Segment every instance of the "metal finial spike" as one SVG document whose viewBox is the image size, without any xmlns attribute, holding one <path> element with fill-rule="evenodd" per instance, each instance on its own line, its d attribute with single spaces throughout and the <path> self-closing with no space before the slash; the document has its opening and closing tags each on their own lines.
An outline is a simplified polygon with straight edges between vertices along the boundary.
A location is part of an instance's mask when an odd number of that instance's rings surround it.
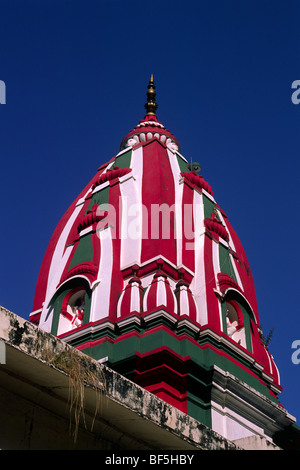
<svg viewBox="0 0 300 470">
<path fill-rule="evenodd" d="M 147 101 L 145 104 L 145 108 L 147 112 L 146 115 L 156 115 L 156 110 L 158 106 L 158 105 L 155 101 L 156 94 L 155 89 L 153 74 L 151 74 L 150 80 L 148 86 L 147 97 Z"/>
</svg>

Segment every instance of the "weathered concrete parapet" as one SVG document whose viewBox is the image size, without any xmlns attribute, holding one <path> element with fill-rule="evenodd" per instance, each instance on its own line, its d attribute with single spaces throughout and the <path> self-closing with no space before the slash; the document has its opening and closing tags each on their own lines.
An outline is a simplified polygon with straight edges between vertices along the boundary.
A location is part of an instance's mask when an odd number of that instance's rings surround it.
<svg viewBox="0 0 300 470">
<path fill-rule="evenodd" d="M 235 441 L 237 445 L 240 445 L 243 449 L 248 450 L 283 450 L 275 444 L 271 442 L 260 436 L 253 436 L 255 435 L 243 438 L 242 438 Z"/>
<path fill-rule="evenodd" d="M 58 355 L 70 347 L 69 346 L 54 336 L 40 329 L 28 321 L 18 316 L 1 306 L 0 307 L 0 339 L 4 340 L 9 345 L 39 360 L 45 360 L 45 351 L 48 350 Z"/>
<path fill-rule="evenodd" d="M 0 449 L 91 449 L 124 450 L 240 450 L 235 444 L 225 439 L 194 419 L 173 407 L 137 385 L 62 341 L 0 306 L 0 341 L 4 341 L 6 349 L 6 363 L 0 365 Z M 73 411 L 70 407 L 70 390 L 73 397 Z M 75 433 L 69 434 L 70 423 Z"/>
</svg>

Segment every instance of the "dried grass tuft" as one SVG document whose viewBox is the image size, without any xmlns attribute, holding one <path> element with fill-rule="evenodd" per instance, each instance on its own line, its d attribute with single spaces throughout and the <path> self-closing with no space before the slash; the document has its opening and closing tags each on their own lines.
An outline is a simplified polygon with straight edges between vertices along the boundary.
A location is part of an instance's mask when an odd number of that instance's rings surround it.
<svg viewBox="0 0 300 470">
<path fill-rule="evenodd" d="M 69 378 L 69 390 L 68 403 L 70 415 L 70 425 L 69 430 L 73 437 L 75 444 L 77 440 L 79 425 L 82 423 L 87 430 L 85 411 L 85 386 L 87 385 L 96 391 L 95 411 L 93 416 L 90 431 L 92 431 L 94 426 L 95 420 L 100 408 L 101 402 L 101 397 L 106 388 L 104 375 L 95 364 L 92 363 L 89 356 L 81 353 L 73 348 L 67 348 L 60 353 L 55 353 L 53 349 L 41 348 L 42 359 L 57 368 L 65 372 Z"/>
</svg>

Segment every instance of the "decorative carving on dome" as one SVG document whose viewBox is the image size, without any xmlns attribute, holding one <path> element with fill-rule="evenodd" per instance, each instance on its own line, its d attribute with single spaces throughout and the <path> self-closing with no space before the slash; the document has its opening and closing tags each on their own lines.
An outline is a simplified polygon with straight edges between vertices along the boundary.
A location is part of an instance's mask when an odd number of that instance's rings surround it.
<svg viewBox="0 0 300 470">
<path fill-rule="evenodd" d="M 204 219 L 204 223 L 206 228 L 210 231 L 216 234 L 226 241 L 228 241 L 229 238 L 228 233 L 225 227 L 220 220 L 217 219 L 214 213 L 212 213 L 211 218 L 208 218 Z"/>
<path fill-rule="evenodd" d="M 168 312 L 172 314 L 177 314 L 178 307 L 177 306 L 177 300 L 171 286 L 166 274 L 160 270 L 155 273 L 152 280 L 145 293 L 143 301 L 143 307 L 144 313 L 150 312 L 155 310 L 159 308 L 164 308 Z"/>
<path fill-rule="evenodd" d="M 193 321 L 197 321 L 197 309 L 194 297 L 187 281 L 183 279 L 181 279 L 176 283 L 175 294 L 178 304 L 178 311 L 179 315 L 185 315 L 189 317 Z"/>
<path fill-rule="evenodd" d="M 128 147 L 132 147 L 138 144 L 149 141 L 155 138 L 168 147 L 173 151 L 179 151 L 179 144 L 174 136 L 162 123 L 158 122 L 156 116 L 145 116 L 144 120 L 140 121 L 138 125 L 132 130 L 128 133 L 126 137 L 122 140 L 120 148 L 122 150 Z"/>
<path fill-rule="evenodd" d="M 100 206 L 96 204 L 94 205 L 93 205 L 92 209 L 85 214 L 79 224 L 77 230 L 79 234 L 83 229 L 84 229 L 98 222 L 104 218 L 107 217 L 108 212 L 106 211 L 101 211 L 101 213 L 97 213 L 97 211 L 99 207 Z"/>
<path fill-rule="evenodd" d="M 127 140 L 126 147 L 132 147 L 136 145 L 140 142 L 139 139 L 138 135 L 134 135 L 132 136 Z"/>
<path fill-rule="evenodd" d="M 144 121 L 140 121 L 140 122 L 136 127 L 135 129 L 141 128 L 146 126 L 157 127 L 162 128 L 160 129 L 165 129 L 165 126 L 161 123 L 157 121 L 146 120 Z"/>
<path fill-rule="evenodd" d="M 239 286 L 228 274 L 224 273 L 218 273 L 217 277 L 218 279 L 218 283 L 221 291 L 223 291 L 228 288 L 233 288 L 241 292 L 241 290 Z"/>
<path fill-rule="evenodd" d="M 164 278 L 166 283 L 169 285 L 169 280 L 168 282 L 167 275 L 162 271 L 160 270 L 156 272 L 153 277 L 155 279 L 162 277 Z"/>
<path fill-rule="evenodd" d="M 133 314 L 141 314 L 142 310 L 143 294 L 143 289 L 142 284 L 140 278 L 134 275 L 129 281 L 125 288 L 122 292 L 118 301 L 117 312 L 117 317 L 124 317 L 129 316 Z"/>
<path fill-rule="evenodd" d="M 226 323 L 227 335 L 239 344 L 245 347 L 246 346 L 245 341 L 245 332 L 240 330 L 244 329 L 243 314 L 240 307 L 237 303 L 232 300 L 226 302 Z M 235 334 L 239 332 L 239 334 Z"/>
<path fill-rule="evenodd" d="M 93 278 L 97 275 L 97 268 L 94 264 L 87 262 L 86 263 L 82 263 L 78 265 L 73 267 L 71 270 L 64 274 L 61 280 L 61 284 L 62 283 L 71 278 L 78 275 L 86 275 Z"/>
<path fill-rule="evenodd" d="M 92 187 L 93 189 L 98 186 L 108 181 L 110 181 L 116 178 L 119 178 L 127 174 L 133 170 L 129 168 L 120 168 L 116 166 L 112 169 L 108 169 L 106 172 L 101 174 L 96 182 L 95 181 Z"/>
<path fill-rule="evenodd" d="M 199 189 L 203 189 L 209 193 L 211 195 L 213 195 L 213 192 L 211 186 L 206 182 L 202 176 L 193 171 L 189 171 L 191 172 L 186 173 L 188 172 L 181 173 L 182 178 L 183 177 L 192 184 L 199 188 Z"/>
<path fill-rule="evenodd" d="M 168 144 L 166 145 L 174 152 L 179 151 L 179 148 L 177 144 L 173 141 L 172 141 Z"/>
<path fill-rule="evenodd" d="M 137 132 L 136 134 L 130 135 L 127 140 L 125 140 L 121 148 L 125 148 L 133 146 L 143 142 L 147 142 L 155 138 L 168 147 L 173 151 L 179 151 L 179 147 L 175 140 L 163 133 L 158 130 L 157 131 L 150 129 L 143 129 L 142 132 Z"/>
<path fill-rule="evenodd" d="M 85 307 L 85 296 L 86 292 L 84 288 L 81 286 L 71 290 L 71 291 L 66 294 L 62 302 L 61 313 L 58 330 L 59 334 L 62 334 L 79 327 L 82 325 L 84 319 Z M 63 317 L 69 321 L 67 323 L 62 317 Z"/>
</svg>

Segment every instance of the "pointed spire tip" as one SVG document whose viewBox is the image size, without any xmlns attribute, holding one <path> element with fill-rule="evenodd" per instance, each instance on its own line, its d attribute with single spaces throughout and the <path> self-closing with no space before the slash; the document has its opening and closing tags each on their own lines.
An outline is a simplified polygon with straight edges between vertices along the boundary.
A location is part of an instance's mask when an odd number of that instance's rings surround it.
<svg viewBox="0 0 300 470">
<path fill-rule="evenodd" d="M 156 94 L 155 89 L 153 74 L 151 74 L 150 80 L 148 86 L 147 97 L 147 101 L 145 104 L 145 108 L 147 112 L 146 115 L 149 116 L 149 115 L 156 116 L 156 110 L 158 106 L 158 105 L 155 101 Z"/>
</svg>

